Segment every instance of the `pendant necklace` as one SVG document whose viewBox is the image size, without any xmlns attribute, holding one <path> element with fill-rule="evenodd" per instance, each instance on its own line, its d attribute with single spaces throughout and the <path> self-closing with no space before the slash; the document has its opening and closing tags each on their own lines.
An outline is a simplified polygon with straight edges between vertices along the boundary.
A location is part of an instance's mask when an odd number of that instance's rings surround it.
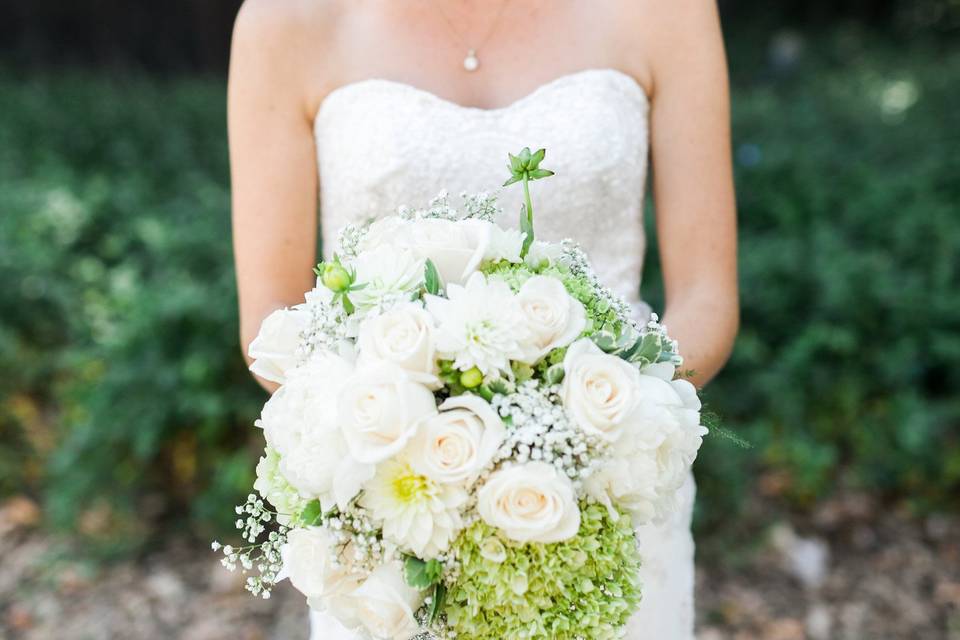
<svg viewBox="0 0 960 640">
<path fill-rule="evenodd" d="M 466 45 L 461 35 L 445 12 L 439 6 L 437 10 L 446 23 L 453 37 L 457 40 L 459 45 L 467 49 L 467 51 L 462 63 L 464 71 L 473 72 L 479 69 L 480 63 L 478 52 L 490 39 L 494 34 L 506 7 L 508 0 L 503 0 L 497 13 L 490 27 L 484 37 L 474 46 Z"/>
</svg>

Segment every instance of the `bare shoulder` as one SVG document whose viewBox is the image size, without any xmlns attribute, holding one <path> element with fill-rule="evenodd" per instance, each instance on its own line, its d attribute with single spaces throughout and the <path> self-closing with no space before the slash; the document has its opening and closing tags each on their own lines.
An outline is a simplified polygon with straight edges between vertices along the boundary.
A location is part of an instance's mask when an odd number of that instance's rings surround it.
<svg viewBox="0 0 960 640">
<path fill-rule="evenodd" d="M 625 58 L 624 65 L 654 86 L 662 79 L 674 73 L 680 68 L 711 61 L 723 63 L 723 47 L 717 0 L 615 0 L 614 4 L 618 19 L 616 23 L 621 31 L 619 38 Z"/>
<path fill-rule="evenodd" d="M 328 40 L 325 36 L 333 29 L 340 11 L 340 3 L 334 0 L 245 0 L 238 13 L 234 28 L 234 47 L 255 47 L 262 55 L 274 58 L 281 56 L 293 57 L 307 52 L 304 47 L 314 47 Z"/>
<path fill-rule="evenodd" d="M 317 94 L 324 91 L 316 79 L 327 77 L 326 66 L 333 68 L 332 35 L 340 18 L 342 4 L 341 0 L 244 0 L 234 24 L 232 49 L 231 78 L 253 74 L 259 77 L 262 88 L 282 94 L 296 94 L 296 98 L 306 110 L 315 102 Z"/>
</svg>

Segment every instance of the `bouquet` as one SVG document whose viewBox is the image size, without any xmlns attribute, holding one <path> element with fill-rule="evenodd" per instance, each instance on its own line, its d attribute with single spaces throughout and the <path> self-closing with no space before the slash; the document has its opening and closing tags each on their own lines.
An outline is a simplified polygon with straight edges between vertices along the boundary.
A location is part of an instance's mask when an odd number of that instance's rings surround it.
<svg viewBox="0 0 960 640">
<path fill-rule="evenodd" d="M 247 589 L 265 599 L 276 582 L 287 577 L 315 609 L 325 611 L 363 637 L 382 639 L 616 638 L 641 599 L 635 526 L 667 517 L 705 435 L 695 386 L 677 376 L 682 357 L 656 317 L 642 324 L 632 318 L 628 305 L 597 279 L 584 253 L 572 240 L 554 244 L 535 240 L 528 182 L 553 175 L 540 166 L 546 152 L 525 150 L 510 159 L 508 184 L 521 183 L 525 195 L 519 229 L 502 228 L 493 222 L 500 212 L 492 195 L 465 195 L 458 210 L 443 193 L 422 210 L 400 208 L 396 215 L 342 229 L 335 257 L 317 267 L 318 282 L 302 304 L 270 314 L 250 348 L 254 373 L 280 384 L 257 422 L 267 441 L 252 495 L 236 510 L 245 545 L 222 547 L 224 566 L 249 572 Z"/>
</svg>

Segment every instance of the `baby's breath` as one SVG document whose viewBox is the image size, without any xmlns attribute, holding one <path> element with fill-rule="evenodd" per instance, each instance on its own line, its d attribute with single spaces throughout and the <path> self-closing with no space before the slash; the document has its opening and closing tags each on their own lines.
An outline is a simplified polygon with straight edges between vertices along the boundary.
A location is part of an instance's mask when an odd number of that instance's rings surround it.
<svg viewBox="0 0 960 640">
<path fill-rule="evenodd" d="M 269 524 L 275 521 L 277 514 L 269 510 L 262 499 L 255 494 L 250 494 L 245 504 L 236 506 L 235 511 L 237 515 L 236 528 L 241 531 L 241 536 L 248 544 L 237 547 L 230 545 L 223 545 L 218 541 L 214 541 L 211 545 L 212 550 L 222 552 L 221 564 L 230 571 L 236 571 L 238 566 L 244 574 L 256 571 L 256 575 L 248 576 L 244 587 L 254 595 L 266 599 L 270 598 L 272 587 L 276 584 L 278 574 L 282 566 L 281 550 L 287 539 L 288 527 L 278 524 L 275 530 L 268 532 L 264 540 L 260 540 Z"/>
<path fill-rule="evenodd" d="M 348 338 L 348 316 L 345 311 L 342 304 L 325 301 L 313 298 L 307 306 L 310 313 L 310 320 L 301 337 L 296 353 L 298 363 L 302 364 L 309 360 L 314 353 L 320 351 L 331 351 L 336 353 Z"/>
<path fill-rule="evenodd" d="M 582 481 L 591 475 L 602 462 L 605 443 L 595 436 L 587 434 L 570 420 L 563 408 L 559 395 L 560 385 L 540 385 L 534 379 L 519 384 L 515 392 L 506 395 L 498 394 L 493 397 L 491 404 L 509 425 L 505 439 L 494 459 L 494 463 L 511 460 L 521 464 L 531 461 L 542 461 L 554 466 L 572 481 L 575 489 L 580 490 Z"/>
</svg>

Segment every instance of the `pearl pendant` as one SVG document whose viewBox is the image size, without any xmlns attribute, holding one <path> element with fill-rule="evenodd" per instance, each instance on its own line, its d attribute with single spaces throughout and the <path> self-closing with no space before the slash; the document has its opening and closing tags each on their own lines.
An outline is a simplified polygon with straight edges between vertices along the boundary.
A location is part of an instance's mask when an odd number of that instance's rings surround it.
<svg viewBox="0 0 960 640">
<path fill-rule="evenodd" d="M 479 68 L 480 62 L 476 54 L 475 50 L 470 49 L 465 57 L 463 62 L 463 66 L 466 71 L 471 72 L 475 71 Z"/>
</svg>

